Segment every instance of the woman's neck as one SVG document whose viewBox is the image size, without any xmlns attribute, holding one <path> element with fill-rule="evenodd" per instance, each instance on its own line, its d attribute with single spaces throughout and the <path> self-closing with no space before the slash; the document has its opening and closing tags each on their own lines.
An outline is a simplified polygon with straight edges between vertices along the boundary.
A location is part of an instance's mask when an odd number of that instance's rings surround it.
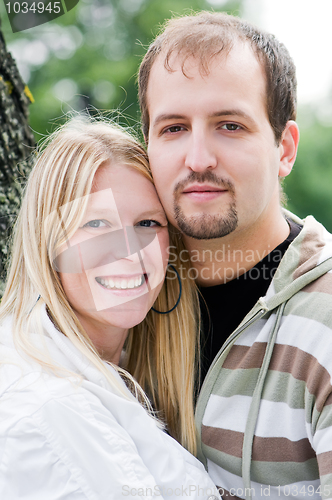
<svg viewBox="0 0 332 500">
<path fill-rule="evenodd" d="M 93 321 L 82 317 L 77 311 L 76 315 L 94 346 L 103 360 L 110 362 L 116 365 L 119 365 L 119 363 L 124 343 L 128 334 L 128 329 L 126 329 L 107 324 L 103 325 L 100 324 L 96 325 Z"/>
</svg>

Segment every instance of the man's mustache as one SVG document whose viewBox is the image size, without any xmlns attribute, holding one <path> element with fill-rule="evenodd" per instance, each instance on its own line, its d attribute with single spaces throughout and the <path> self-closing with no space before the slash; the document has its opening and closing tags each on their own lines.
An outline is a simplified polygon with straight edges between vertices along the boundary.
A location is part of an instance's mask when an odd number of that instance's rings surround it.
<svg viewBox="0 0 332 500">
<path fill-rule="evenodd" d="M 209 183 L 219 187 L 223 189 L 227 189 L 232 195 L 235 195 L 235 189 L 233 183 L 227 179 L 222 178 L 217 176 L 214 172 L 207 170 L 203 172 L 198 172 L 192 171 L 186 179 L 179 181 L 176 185 L 174 189 L 174 197 L 177 198 L 182 192 L 188 184 L 197 183 Z"/>
</svg>

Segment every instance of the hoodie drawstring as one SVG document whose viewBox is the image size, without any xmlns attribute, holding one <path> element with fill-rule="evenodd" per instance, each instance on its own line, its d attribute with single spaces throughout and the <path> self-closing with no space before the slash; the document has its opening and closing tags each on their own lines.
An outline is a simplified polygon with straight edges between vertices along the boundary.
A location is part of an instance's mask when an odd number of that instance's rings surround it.
<svg viewBox="0 0 332 500">
<path fill-rule="evenodd" d="M 250 474 L 252 454 L 253 439 L 257 422 L 262 393 L 271 358 L 273 352 L 274 346 L 286 303 L 285 301 L 278 308 L 276 315 L 276 320 L 270 334 L 266 348 L 263 361 L 259 373 L 256 385 L 249 410 L 244 436 L 242 451 L 242 476 L 244 484 L 245 496 L 247 500 L 252 500 L 251 489 L 251 479 Z"/>
</svg>

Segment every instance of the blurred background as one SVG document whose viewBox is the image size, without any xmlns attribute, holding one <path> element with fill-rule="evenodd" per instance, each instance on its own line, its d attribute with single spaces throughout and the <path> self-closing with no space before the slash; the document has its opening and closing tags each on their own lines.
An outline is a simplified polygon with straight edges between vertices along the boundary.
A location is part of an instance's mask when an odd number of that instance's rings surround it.
<svg viewBox="0 0 332 500">
<path fill-rule="evenodd" d="M 225 11 L 242 17 L 275 34 L 288 48 L 298 68 L 299 111 L 298 120 L 301 132 L 300 148 L 293 172 L 286 180 L 284 185 L 288 200 L 288 208 L 303 217 L 311 213 L 332 232 L 332 59 L 330 54 L 332 36 L 329 24 L 332 16 L 332 0 L 235 0 L 80 0 L 75 8 L 61 17 L 44 25 L 13 34 L 2 2 L 0 6 L 3 33 L 9 50 L 15 59 L 23 79 L 27 83 L 35 101 L 30 107 L 30 123 L 37 141 L 64 121 L 65 113 L 90 107 L 115 116 L 121 111 L 120 123 L 139 129 L 139 114 L 137 100 L 136 73 L 146 48 L 165 20 L 173 15 L 181 15 L 200 10 Z"/>
</svg>

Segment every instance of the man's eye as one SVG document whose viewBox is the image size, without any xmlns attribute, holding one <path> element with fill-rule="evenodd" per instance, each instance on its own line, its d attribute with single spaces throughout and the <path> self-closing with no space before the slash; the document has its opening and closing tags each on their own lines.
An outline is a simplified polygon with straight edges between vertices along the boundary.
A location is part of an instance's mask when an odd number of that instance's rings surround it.
<svg viewBox="0 0 332 500">
<path fill-rule="evenodd" d="M 97 228 L 106 227 L 107 225 L 104 220 L 95 219 L 97 220 L 92 220 L 86 223 L 83 227 L 86 228 Z"/>
<path fill-rule="evenodd" d="M 179 125 L 175 125 L 173 126 L 168 127 L 163 131 L 165 132 L 176 133 L 181 131 L 185 129 L 181 126 Z"/>
<path fill-rule="evenodd" d="M 231 131 L 239 130 L 241 127 L 238 125 L 234 123 L 226 123 L 221 126 L 221 128 L 226 130 Z"/>
<path fill-rule="evenodd" d="M 147 228 L 154 227 L 160 227 L 161 225 L 158 221 L 152 220 L 141 220 L 137 225 L 137 226 L 142 227 L 149 227 Z"/>
</svg>

